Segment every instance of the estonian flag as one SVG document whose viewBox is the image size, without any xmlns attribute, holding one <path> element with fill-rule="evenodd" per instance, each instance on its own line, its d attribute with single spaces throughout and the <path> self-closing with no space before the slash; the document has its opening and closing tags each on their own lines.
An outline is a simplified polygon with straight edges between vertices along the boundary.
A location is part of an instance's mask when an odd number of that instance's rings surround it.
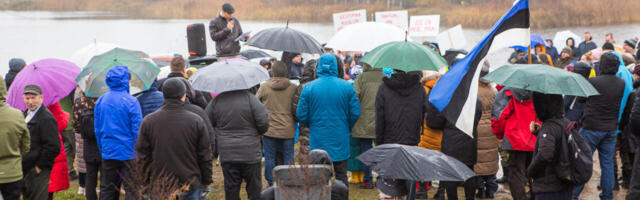
<svg viewBox="0 0 640 200">
<path fill-rule="evenodd" d="M 467 134 L 472 137 L 478 89 L 478 82 L 481 69 L 480 65 L 488 54 L 500 49 L 507 48 L 514 45 L 527 46 L 530 44 L 530 25 L 529 0 L 517 0 L 514 5 L 492 28 L 483 40 L 475 46 L 471 52 L 465 57 L 454 65 L 439 79 L 430 93 L 429 100 L 446 118 L 458 128 Z"/>
</svg>

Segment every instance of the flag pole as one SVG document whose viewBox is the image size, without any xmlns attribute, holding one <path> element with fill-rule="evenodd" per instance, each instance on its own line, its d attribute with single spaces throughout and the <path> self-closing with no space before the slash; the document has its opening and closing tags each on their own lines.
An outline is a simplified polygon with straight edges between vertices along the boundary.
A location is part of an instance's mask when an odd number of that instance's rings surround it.
<svg viewBox="0 0 640 200">
<path fill-rule="evenodd" d="M 531 50 L 530 46 L 531 47 L 529 44 L 528 48 L 528 52 L 527 50 L 528 56 L 528 64 L 532 64 Z"/>
</svg>

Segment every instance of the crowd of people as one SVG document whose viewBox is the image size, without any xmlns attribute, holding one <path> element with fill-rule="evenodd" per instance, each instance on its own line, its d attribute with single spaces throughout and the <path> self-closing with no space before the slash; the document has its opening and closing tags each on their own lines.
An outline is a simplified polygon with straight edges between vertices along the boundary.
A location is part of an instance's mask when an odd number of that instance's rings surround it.
<svg viewBox="0 0 640 200">
<path fill-rule="evenodd" d="M 272 172 L 275 166 L 299 163 L 331 164 L 333 173 L 332 199 L 348 199 L 348 184 L 356 182 L 361 189 L 373 189 L 383 177 L 374 177 L 372 168 L 354 158 L 378 144 L 399 144 L 417 146 L 441 152 L 460 161 L 478 175 L 463 182 L 440 181 L 434 199 L 458 199 L 458 186 L 463 185 L 465 199 L 493 198 L 499 183 L 508 183 L 513 199 L 579 199 L 584 186 L 567 183 L 554 168 L 562 138 L 572 124 L 593 151 L 597 150 L 601 170 L 600 199 L 612 199 L 614 190 L 619 189 L 617 148 L 622 166 L 622 187 L 629 188 L 627 199 L 640 199 L 640 163 L 634 163 L 640 134 L 640 93 L 635 90 L 640 84 L 640 51 L 636 51 L 637 39 L 625 40 L 621 48 L 616 44 L 612 34 L 607 34 L 605 43 L 599 48 L 587 31 L 577 48 L 573 38 L 567 39 L 565 48 L 558 53 L 551 40 L 536 46 L 532 54 L 516 50 L 508 62 L 519 64 L 532 62 L 568 70 L 587 78 L 600 95 L 585 97 L 553 95 L 491 84 L 488 80 L 480 78 L 472 138 L 443 116 L 429 101 L 429 94 L 444 72 L 378 69 L 360 61 L 361 52 L 335 52 L 327 47 L 319 58 L 304 62 L 300 53 L 285 52 L 281 60 L 264 60 L 259 63 L 270 71 L 271 79 L 252 88 L 223 92 L 214 97 L 208 92 L 195 90 L 187 78 L 186 60 L 179 56 L 172 58 L 168 77 L 156 80 L 149 89 L 138 94 L 129 94 L 130 75 L 128 66 L 115 66 L 104 75 L 110 91 L 98 98 L 87 97 L 79 87 L 58 103 L 44 106 L 42 86 L 30 84 L 23 88 L 23 99 L 28 109 L 21 111 L 6 105 L 7 91 L 13 79 L 26 64 L 24 60 L 14 58 L 9 62 L 10 70 L 0 84 L 0 195 L 7 200 L 22 199 L 53 199 L 53 193 L 69 188 L 70 180 L 79 179 L 79 193 L 90 199 L 119 199 L 122 187 L 127 200 L 153 197 L 153 181 L 168 175 L 179 187 L 174 197 L 182 199 L 202 199 L 210 194 L 212 181 L 224 181 L 225 199 L 240 199 L 241 184 L 245 182 L 248 199 L 271 199 L 274 191 L 263 191 L 263 176 L 270 187 L 277 183 Z M 219 59 L 236 57 L 240 49 L 237 38 L 243 32 L 230 4 L 223 4 L 221 13 L 210 24 L 211 37 L 215 42 Z M 424 199 L 433 182 L 418 182 L 416 197 Z M 212 176 L 214 161 L 217 157 L 222 169 L 222 177 Z M 381 199 L 397 198 L 411 193 L 389 194 L 379 189 Z M 500 159 L 504 176 L 496 181 Z M 489 73 L 489 64 L 485 61 L 481 76 Z M 147 170 L 144 174 L 135 174 L 134 167 Z M 291 83 L 290 78 L 299 79 L 299 84 Z M 150 186 L 141 192 L 138 185 Z"/>
</svg>

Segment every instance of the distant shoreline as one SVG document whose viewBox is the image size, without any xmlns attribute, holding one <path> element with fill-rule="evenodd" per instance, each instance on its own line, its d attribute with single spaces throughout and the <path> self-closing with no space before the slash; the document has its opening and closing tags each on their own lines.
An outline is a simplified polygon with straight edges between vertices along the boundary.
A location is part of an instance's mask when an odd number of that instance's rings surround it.
<svg viewBox="0 0 640 200">
<path fill-rule="evenodd" d="M 216 16 L 223 0 L 139 0 L 133 1 L 111 0 L 0 0 L 0 10 L 31 11 L 35 10 L 46 11 L 102 11 L 114 13 L 117 15 L 95 16 L 90 19 L 210 19 Z M 531 28 L 549 28 L 640 23 L 640 15 L 636 14 L 640 6 L 640 1 L 628 0 L 608 0 L 605 4 L 600 0 L 559 1 L 554 0 L 536 0 L 531 2 Z M 377 11 L 396 10 L 401 10 L 401 7 L 390 7 L 379 1 L 371 0 L 372 4 L 324 4 L 320 6 L 307 4 L 298 4 L 283 6 L 277 6 L 267 2 L 281 2 L 276 0 L 230 0 L 236 7 L 236 16 L 242 20 L 274 22 L 283 22 L 288 20 L 295 23 L 332 23 L 332 13 L 350 10 L 367 9 L 368 20 L 372 21 L 372 14 Z M 416 15 L 437 14 L 441 15 L 441 26 L 450 27 L 461 23 L 465 28 L 484 29 L 490 28 L 504 13 L 510 6 L 512 0 L 484 0 L 492 3 L 476 4 L 452 4 L 447 1 L 415 0 L 415 5 L 407 9 L 410 15 Z M 324 0 L 299 0 L 303 1 L 326 1 Z M 576 2 L 581 3 L 578 8 Z"/>
</svg>

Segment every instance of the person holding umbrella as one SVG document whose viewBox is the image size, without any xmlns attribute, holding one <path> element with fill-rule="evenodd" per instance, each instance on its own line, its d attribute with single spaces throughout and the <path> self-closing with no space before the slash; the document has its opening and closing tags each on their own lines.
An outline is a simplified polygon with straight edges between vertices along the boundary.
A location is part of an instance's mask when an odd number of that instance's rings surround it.
<svg viewBox="0 0 640 200">
<path fill-rule="evenodd" d="M 241 47 L 240 47 L 239 41 L 235 39 L 243 34 L 243 32 L 239 22 L 233 15 L 235 11 L 234 7 L 229 3 L 224 3 L 222 6 L 222 10 L 217 17 L 210 21 L 209 27 L 210 31 L 210 35 L 212 39 L 216 44 L 216 55 L 220 61 L 225 57 L 234 57 L 239 55 Z M 244 39 L 248 41 L 249 37 L 248 35 Z"/>
</svg>

